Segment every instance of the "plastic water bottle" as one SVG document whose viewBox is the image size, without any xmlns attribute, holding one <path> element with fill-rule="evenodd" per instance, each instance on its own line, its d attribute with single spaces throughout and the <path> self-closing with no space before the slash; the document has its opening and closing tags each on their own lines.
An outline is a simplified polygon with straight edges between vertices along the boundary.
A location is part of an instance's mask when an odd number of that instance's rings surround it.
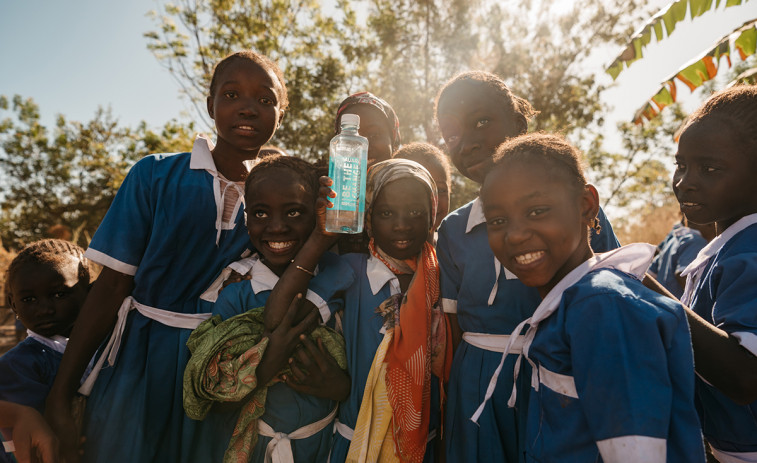
<svg viewBox="0 0 757 463">
<path fill-rule="evenodd" d="M 332 190 L 336 193 L 336 197 L 331 199 L 334 206 L 326 211 L 326 230 L 330 232 L 356 234 L 362 232 L 364 220 L 368 140 L 358 134 L 360 118 L 354 114 L 343 114 L 340 121 L 341 131 L 330 141 L 329 154 L 329 176 L 333 181 Z"/>
</svg>

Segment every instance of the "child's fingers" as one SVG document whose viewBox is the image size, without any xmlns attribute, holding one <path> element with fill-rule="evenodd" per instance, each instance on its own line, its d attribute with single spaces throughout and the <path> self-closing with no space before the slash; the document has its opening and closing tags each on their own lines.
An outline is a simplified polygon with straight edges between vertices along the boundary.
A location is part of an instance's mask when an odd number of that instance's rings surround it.
<svg viewBox="0 0 757 463">
<path fill-rule="evenodd" d="M 333 184 L 333 180 L 330 177 L 326 176 L 321 176 L 319 179 L 320 184 L 324 186 L 330 186 Z"/>
<path fill-rule="evenodd" d="M 303 344 L 309 353 L 309 355 L 315 362 L 317 366 L 321 371 L 325 371 L 327 368 L 326 360 L 323 355 L 323 353 L 316 344 L 307 337 L 301 335 L 301 340 Z M 319 337 L 318 341 L 320 346 L 321 339 Z"/>
<path fill-rule="evenodd" d="M 292 375 L 297 383 L 303 383 L 307 378 L 307 372 L 297 365 L 297 362 L 290 358 L 289 365 L 292 372 Z"/>
<path fill-rule="evenodd" d="M 298 293 L 293 299 L 284 316 L 282 320 L 281 325 L 287 328 L 291 327 L 292 322 L 302 303 L 303 297 L 301 293 Z"/>
<path fill-rule="evenodd" d="M 297 338 L 301 335 L 305 333 L 311 326 L 315 324 L 318 316 L 321 316 L 317 310 L 313 310 L 299 323 L 295 327 L 291 328 Z"/>
</svg>

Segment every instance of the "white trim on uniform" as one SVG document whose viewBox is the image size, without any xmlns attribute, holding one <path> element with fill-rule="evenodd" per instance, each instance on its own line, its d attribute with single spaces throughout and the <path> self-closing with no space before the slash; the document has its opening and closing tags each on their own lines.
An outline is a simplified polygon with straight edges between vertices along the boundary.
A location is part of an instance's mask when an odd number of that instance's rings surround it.
<svg viewBox="0 0 757 463">
<path fill-rule="evenodd" d="M 453 299 L 441 298 L 441 306 L 444 312 L 447 313 L 456 314 L 457 312 L 457 300 Z"/>
<path fill-rule="evenodd" d="M 740 344 L 751 353 L 757 357 L 757 335 L 751 332 L 734 332 L 730 334 L 738 339 Z"/>
<path fill-rule="evenodd" d="M 596 442 L 603 460 L 607 463 L 665 463 L 667 454 L 667 441 L 663 438 L 658 438 L 636 435 L 630 435 L 602 440 Z"/>
<path fill-rule="evenodd" d="M 90 247 L 84 252 L 84 257 L 98 264 L 127 275 L 134 276 L 138 270 L 138 266 L 131 265 L 116 259 L 102 252 Z"/>
<path fill-rule="evenodd" d="M 539 382 L 553 391 L 566 396 L 576 399 L 579 399 L 575 385 L 574 378 L 571 376 L 561 374 L 550 371 L 540 364 L 538 368 Z"/>
</svg>

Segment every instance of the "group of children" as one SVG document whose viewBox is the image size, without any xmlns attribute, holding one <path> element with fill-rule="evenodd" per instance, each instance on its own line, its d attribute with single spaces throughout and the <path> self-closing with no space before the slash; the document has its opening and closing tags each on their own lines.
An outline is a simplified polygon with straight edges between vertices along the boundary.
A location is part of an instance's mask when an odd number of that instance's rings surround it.
<svg viewBox="0 0 757 463">
<path fill-rule="evenodd" d="M 216 126 L 216 142 L 198 137 L 191 153 L 149 155 L 130 170 L 87 251 L 57 239 L 35 243 L 22 250 L 8 269 L 7 290 L 10 305 L 29 330 L 29 338 L 0 359 L 0 401 L 0 407 L 5 440 L 12 438 L 22 461 L 35 448 L 42 460 L 150 462 L 604 461 L 609 462 L 705 462 L 705 442 L 718 462 L 757 462 L 757 196 L 757 88 L 737 87 L 714 95 L 688 120 L 679 142 L 673 188 L 689 224 L 714 224 L 714 233 L 702 231 L 697 242 L 678 228 L 665 240 L 649 273 L 656 248 L 645 244 L 620 245 L 583 170 L 580 153 L 561 136 L 526 131 L 537 111 L 493 74 L 469 71 L 448 81 L 437 95 L 435 114 L 448 155 L 429 144 L 400 145 L 399 121 L 391 106 L 371 93 L 352 94 L 338 107 L 337 120 L 345 112 L 360 115 L 360 133 L 369 140 L 365 235 L 338 236 L 325 231 L 325 214 L 336 194 L 320 166 L 278 153 L 260 154 L 282 121 L 287 105 L 287 87 L 276 63 L 247 50 L 226 57 L 214 70 L 206 107 Z M 459 173 L 480 185 L 480 196 L 449 214 L 450 159 Z M 653 279 L 664 274 L 686 289 L 673 296 Z M 104 268 L 90 286 L 90 259 Z M 61 445 L 58 449 L 38 414 L 43 413 Z"/>
</svg>

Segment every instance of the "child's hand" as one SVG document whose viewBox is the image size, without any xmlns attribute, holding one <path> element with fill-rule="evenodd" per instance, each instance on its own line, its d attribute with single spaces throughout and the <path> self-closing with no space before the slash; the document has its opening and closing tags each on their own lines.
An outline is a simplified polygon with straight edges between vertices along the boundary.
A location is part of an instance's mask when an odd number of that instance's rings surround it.
<svg viewBox="0 0 757 463">
<path fill-rule="evenodd" d="M 270 341 L 257 370 L 259 385 L 265 385 L 283 368 L 300 340 L 300 336 L 307 332 L 314 326 L 319 315 L 318 311 L 314 310 L 296 325 L 292 326 L 293 321 L 303 302 L 302 294 L 296 294 L 282 320 L 274 330 L 266 334 Z"/>
<path fill-rule="evenodd" d="M 294 357 L 289 359 L 292 375 L 283 378 L 290 387 L 299 392 L 338 401 L 345 400 L 349 394 L 351 384 L 349 376 L 339 366 L 335 360 L 325 349 L 320 338 L 317 346 L 306 335 L 301 335 L 300 339 L 305 348 L 297 351 Z"/>
<path fill-rule="evenodd" d="M 58 462 L 59 448 L 58 438 L 39 413 L 34 409 L 23 406 L 18 406 L 13 430 L 13 442 L 15 446 L 15 456 L 19 463 L 37 462 L 50 463 Z"/>
<path fill-rule="evenodd" d="M 321 186 L 319 190 L 319 195 L 316 201 L 315 211 L 316 213 L 316 226 L 314 229 L 313 234 L 317 233 L 333 240 L 337 237 L 337 234 L 325 231 L 326 217 L 326 213 L 327 209 L 333 207 L 333 204 L 329 198 L 336 198 L 336 193 L 330 188 L 333 183 L 332 179 L 326 176 L 322 176 L 319 180 Z"/>
</svg>

